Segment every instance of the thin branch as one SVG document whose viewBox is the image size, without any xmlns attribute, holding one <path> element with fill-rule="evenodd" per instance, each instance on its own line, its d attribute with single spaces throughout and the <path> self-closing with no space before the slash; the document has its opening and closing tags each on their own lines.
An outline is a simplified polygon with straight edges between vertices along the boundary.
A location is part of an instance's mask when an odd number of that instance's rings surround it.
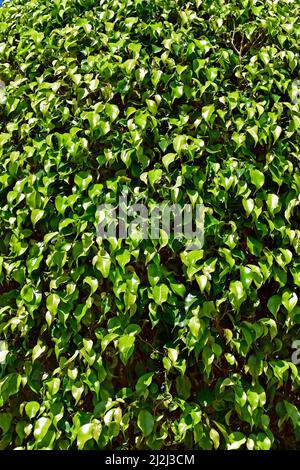
<svg viewBox="0 0 300 470">
<path fill-rule="evenodd" d="M 155 348 L 154 348 L 152 344 L 143 339 L 139 334 L 138 337 L 141 341 L 147 345 L 155 352 L 162 355 L 163 357 L 164 355 L 164 353 L 163 353 Z"/>
</svg>

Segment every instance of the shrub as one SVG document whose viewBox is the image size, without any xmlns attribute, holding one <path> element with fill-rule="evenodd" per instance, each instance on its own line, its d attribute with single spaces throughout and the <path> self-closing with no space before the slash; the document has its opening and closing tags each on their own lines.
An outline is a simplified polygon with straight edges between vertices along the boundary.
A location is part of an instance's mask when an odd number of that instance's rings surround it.
<svg viewBox="0 0 300 470">
<path fill-rule="evenodd" d="M 45 449 L 238 449 L 299 448 L 300 425 L 298 356 L 292 347 L 299 338 L 300 309 L 298 302 L 300 281 L 299 212 L 299 104 L 297 99 L 299 66 L 299 10 L 298 1 L 240 0 L 127 0 L 16 0 L 4 3 L 0 11 L 0 77 L 4 85 L 0 107 L 0 194 L 1 208 L 0 231 L 0 407 L 1 448 Z M 97 238 L 97 207 L 105 202 L 115 205 L 124 190 L 130 200 L 150 205 L 157 202 L 205 205 L 204 243 L 201 249 L 188 251 L 183 243 L 161 232 L 160 240 Z"/>
</svg>

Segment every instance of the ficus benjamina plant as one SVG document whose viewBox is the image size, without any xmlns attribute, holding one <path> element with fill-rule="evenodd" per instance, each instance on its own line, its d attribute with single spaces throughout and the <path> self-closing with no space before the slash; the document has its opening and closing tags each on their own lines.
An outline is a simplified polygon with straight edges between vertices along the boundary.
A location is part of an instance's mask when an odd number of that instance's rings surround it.
<svg viewBox="0 0 300 470">
<path fill-rule="evenodd" d="M 300 446 L 300 375 L 293 344 L 300 339 L 300 182 L 299 1 L 295 0 L 5 0 L 0 10 L 0 205 L 0 449 L 127 449 L 294 449 Z M 149 206 L 156 203 L 204 205 L 204 246 L 188 252 L 180 240 L 160 234 L 159 239 L 97 237 L 97 207 L 105 203 L 114 205 L 124 190 L 129 199 Z"/>
</svg>

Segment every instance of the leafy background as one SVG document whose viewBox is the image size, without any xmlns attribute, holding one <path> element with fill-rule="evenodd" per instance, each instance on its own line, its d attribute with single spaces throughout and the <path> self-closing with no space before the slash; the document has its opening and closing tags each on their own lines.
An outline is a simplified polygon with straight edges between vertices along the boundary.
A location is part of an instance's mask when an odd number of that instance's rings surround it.
<svg viewBox="0 0 300 470">
<path fill-rule="evenodd" d="M 291 360 L 293 340 L 300 339 L 299 177 L 299 104 L 293 97 L 295 80 L 299 79 L 299 1 L 195 0 L 190 2 L 167 0 L 16 0 L 4 3 L 0 11 L 0 78 L 6 83 L 6 104 L 0 105 L 0 211 L 0 324 L 1 352 L 0 379 L 0 447 L 30 449 L 238 449 L 299 448 L 300 430 L 299 393 L 299 369 Z M 130 200 L 150 205 L 158 202 L 203 203 L 205 207 L 205 242 L 202 250 L 189 252 L 177 241 L 161 236 L 160 240 L 112 239 L 100 243 L 96 235 L 96 207 L 103 202 L 115 204 L 124 190 Z"/>
</svg>

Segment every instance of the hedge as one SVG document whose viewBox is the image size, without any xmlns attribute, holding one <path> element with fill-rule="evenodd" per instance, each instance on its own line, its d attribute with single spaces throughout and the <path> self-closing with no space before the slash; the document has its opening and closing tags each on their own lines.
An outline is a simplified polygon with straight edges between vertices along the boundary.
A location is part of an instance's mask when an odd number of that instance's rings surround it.
<svg viewBox="0 0 300 470">
<path fill-rule="evenodd" d="M 284 449 L 300 447 L 299 372 L 296 344 L 300 337 L 300 276 L 299 73 L 299 2 L 295 0 L 126 0 L 15 0 L 3 4 L 0 10 L 0 78 L 5 86 L 0 112 L 0 407 L 0 449 Z M 104 203 L 116 204 L 124 190 L 132 202 L 154 203 L 203 204 L 205 211 L 203 248 L 189 251 L 181 241 L 161 234 L 160 239 L 116 238 L 100 239 L 97 235 L 97 207 Z"/>
</svg>

